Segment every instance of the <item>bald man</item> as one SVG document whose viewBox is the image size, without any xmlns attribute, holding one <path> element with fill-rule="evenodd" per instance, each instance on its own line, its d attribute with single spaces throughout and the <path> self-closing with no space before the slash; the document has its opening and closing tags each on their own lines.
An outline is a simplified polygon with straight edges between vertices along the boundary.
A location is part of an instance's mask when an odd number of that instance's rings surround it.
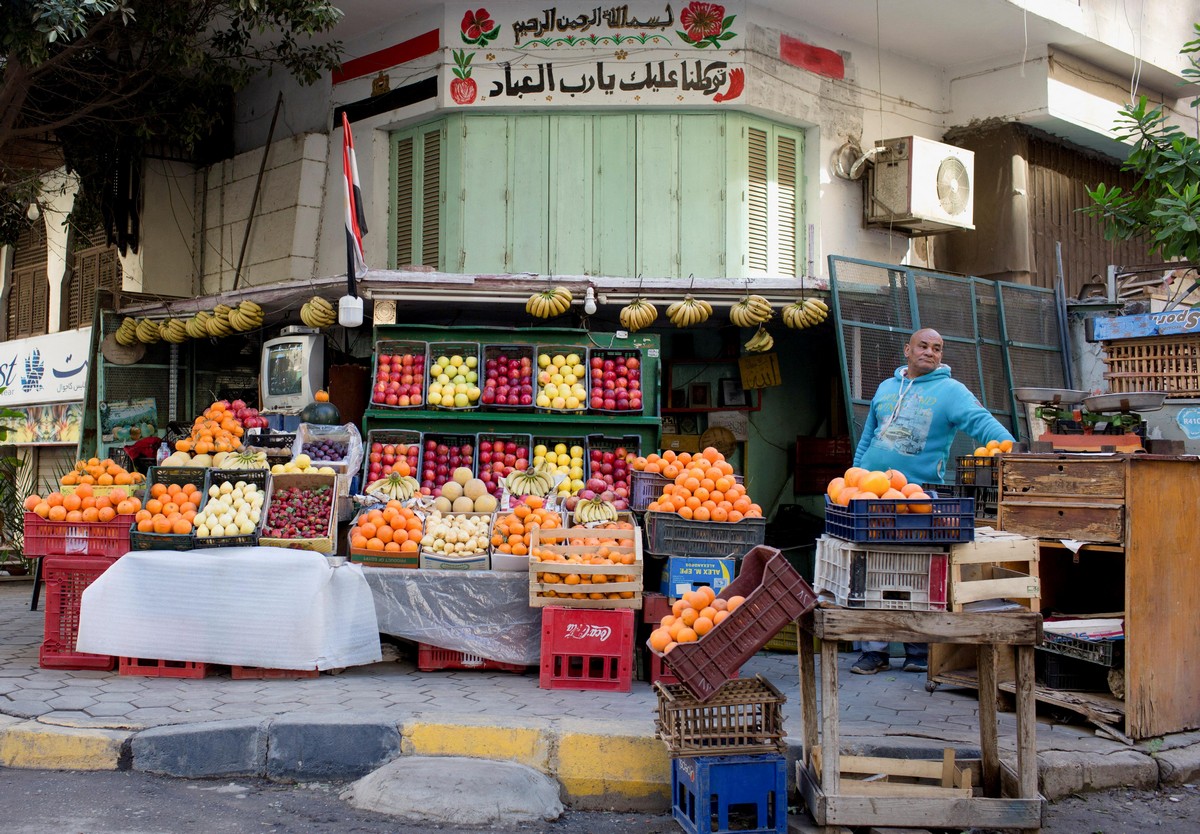
<svg viewBox="0 0 1200 834">
<path fill-rule="evenodd" d="M 944 483 L 951 445 L 960 429 L 981 444 L 991 440 L 1013 440 L 1012 435 L 985 409 L 968 389 L 950 376 L 950 367 L 942 363 L 944 341 L 937 331 L 925 327 L 913 333 L 903 351 L 908 364 L 897 368 L 893 376 L 881 383 L 873 398 L 854 458 L 854 465 L 870 470 L 899 470 L 912 483 Z M 864 642 L 863 653 L 850 671 L 860 674 L 871 674 L 890 668 L 886 642 Z M 906 671 L 923 672 L 927 669 L 927 646 L 905 643 L 906 659 L 903 667 Z"/>
</svg>

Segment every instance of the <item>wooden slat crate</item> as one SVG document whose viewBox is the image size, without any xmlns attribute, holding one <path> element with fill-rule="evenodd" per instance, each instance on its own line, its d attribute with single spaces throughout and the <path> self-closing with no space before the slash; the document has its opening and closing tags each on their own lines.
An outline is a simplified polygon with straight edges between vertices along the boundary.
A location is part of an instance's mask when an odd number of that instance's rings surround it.
<svg viewBox="0 0 1200 834">
<path fill-rule="evenodd" d="M 1103 343 L 1105 371 L 1103 375 L 1112 393 L 1122 393 L 1148 391 L 1165 391 L 1168 398 L 1200 397 L 1200 335 L 1188 334 L 1172 336 L 1109 341 Z"/>
<path fill-rule="evenodd" d="M 530 557 L 530 607 L 558 606 L 571 608 L 640 609 L 642 605 L 642 587 L 643 561 L 640 529 L 570 527 L 564 528 L 534 529 L 531 538 L 530 552 L 534 555 L 544 551 L 557 556 L 586 559 L 605 550 L 614 556 L 633 556 L 632 564 L 593 564 L 577 561 L 540 561 Z M 583 544 L 588 539 L 609 540 L 613 544 Z"/>
<path fill-rule="evenodd" d="M 950 574 L 949 603 L 952 611 L 959 612 L 969 603 L 993 599 L 1007 599 L 1021 602 L 1034 612 L 1040 611 L 1039 547 L 1036 540 L 1022 536 L 980 529 L 974 542 L 952 545 L 950 549 Z"/>
</svg>

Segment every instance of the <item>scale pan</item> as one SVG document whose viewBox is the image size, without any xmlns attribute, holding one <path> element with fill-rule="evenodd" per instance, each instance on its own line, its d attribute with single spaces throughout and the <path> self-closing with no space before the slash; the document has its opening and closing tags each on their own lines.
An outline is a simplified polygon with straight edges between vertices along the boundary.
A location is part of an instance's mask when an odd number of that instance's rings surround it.
<svg viewBox="0 0 1200 834">
<path fill-rule="evenodd" d="M 1098 395 L 1089 397 L 1084 400 L 1084 405 L 1088 411 L 1093 413 L 1130 412 L 1136 413 L 1160 410 L 1164 404 L 1166 396 L 1166 392 L 1129 392 Z"/>
<path fill-rule="evenodd" d="M 1067 406 L 1079 404 L 1087 398 L 1088 392 L 1068 389 L 1019 387 L 1012 390 L 1015 397 L 1021 403 L 1049 405 L 1063 405 Z"/>
</svg>

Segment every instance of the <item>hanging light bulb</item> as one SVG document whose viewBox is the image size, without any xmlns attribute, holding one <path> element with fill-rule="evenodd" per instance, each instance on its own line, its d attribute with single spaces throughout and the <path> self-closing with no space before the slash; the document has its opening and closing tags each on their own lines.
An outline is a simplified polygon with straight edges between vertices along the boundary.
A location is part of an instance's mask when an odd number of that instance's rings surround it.
<svg viewBox="0 0 1200 834">
<path fill-rule="evenodd" d="M 584 312 L 588 315 L 596 314 L 597 309 L 597 303 L 594 288 L 588 285 L 586 292 L 584 306 Z"/>
<path fill-rule="evenodd" d="M 41 216 L 41 211 L 40 206 L 36 200 L 32 200 L 28 205 L 26 213 L 27 219 L 31 222 L 36 222 Z"/>
</svg>

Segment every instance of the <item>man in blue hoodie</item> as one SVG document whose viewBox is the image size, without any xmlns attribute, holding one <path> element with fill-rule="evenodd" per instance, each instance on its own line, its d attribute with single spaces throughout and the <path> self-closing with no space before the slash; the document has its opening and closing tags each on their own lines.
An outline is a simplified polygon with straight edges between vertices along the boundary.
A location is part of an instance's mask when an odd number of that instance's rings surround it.
<svg viewBox="0 0 1200 834">
<path fill-rule="evenodd" d="M 854 466 L 881 471 L 894 469 L 904 474 L 911 483 L 944 483 L 951 445 L 957 432 L 961 430 L 977 441 L 1012 440 L 1012 436 L 979 402 L 963 384 L 951 378 L 949 365 L 942 364 L 943 339 L 934 329 L 922 329 L 913 333 L 903 351 L 908 365 L 897 368 L 893 376 L 880 384 L 873 398 L 854 458 Z M 886 642 L 864 642 L 862 655 L 850 669 L 856 674 L 871 674 L 890 668 Z M 904 671 L 923 672 L 927 670 L 927 648 L 926 644 L 906 643 Z"/>
</svg>

